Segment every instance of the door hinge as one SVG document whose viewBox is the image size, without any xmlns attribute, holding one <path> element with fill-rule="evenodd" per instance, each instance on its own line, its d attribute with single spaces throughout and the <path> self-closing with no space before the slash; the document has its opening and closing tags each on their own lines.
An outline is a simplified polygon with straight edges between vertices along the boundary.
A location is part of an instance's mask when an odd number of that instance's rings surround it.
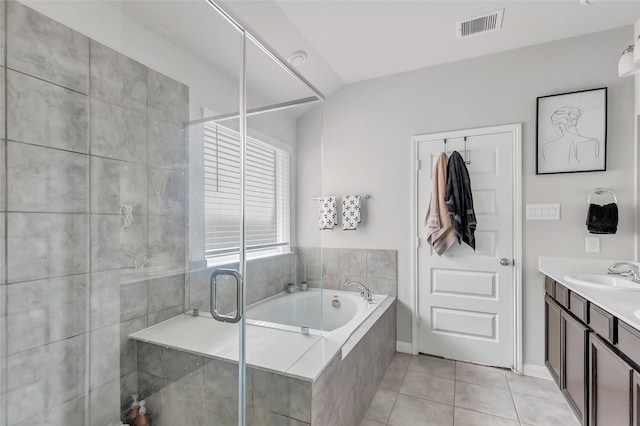
<svg viewBox="0 0 640 426">
<path fill-rule="evenodd" d="M 416 160 L 416 171 L 419 171 L 421 168 L 421 160 Z"/>
</svg>

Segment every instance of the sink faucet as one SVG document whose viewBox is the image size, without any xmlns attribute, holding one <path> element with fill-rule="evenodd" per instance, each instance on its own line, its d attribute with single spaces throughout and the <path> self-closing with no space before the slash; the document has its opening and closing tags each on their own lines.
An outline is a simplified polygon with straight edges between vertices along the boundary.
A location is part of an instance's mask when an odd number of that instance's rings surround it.
<svg viewBox="0 0 640 426">
<path fill-rule="evenodd" d="M 634 264 L 629 262 L 617 262 L 608 267 L 608 274 L 615 274 L 627 277 L 632 277 L 633 282 L 640 282 L 640 268 Z M 625 267 L 627 269 L 621 269 Z"/>
<path fill-rule="evenodd" d="M 350 281 L 345 284 L 346 287 L 353 285 L 355 285 L 360 288 L 361 292 L 360 294 L 367 302 L 371 303 L 372 301 L 372 297 L 369 289 L 361 283 L 356 281 Z"/>
</svg>

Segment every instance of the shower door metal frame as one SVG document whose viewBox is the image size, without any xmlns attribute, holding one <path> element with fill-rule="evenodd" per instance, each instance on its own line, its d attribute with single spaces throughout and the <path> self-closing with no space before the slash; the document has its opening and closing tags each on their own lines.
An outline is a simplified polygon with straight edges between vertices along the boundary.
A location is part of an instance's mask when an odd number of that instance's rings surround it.
<svg viewBox="0 0 640 426">
<path fill-rule="evenodd" d="M 239 118 L 240 150 L 240 163 L 242 167 L 240 175 L 240 212 L 241 216 L 240 225 L 239 272 L 241 277 L 246 277 L 245 210 L 245 199 L 246 177 L 245 163 L 246 159 L 247 117 L 253 115 L 281 110 L 301 105 L 324 101 L 324 95 L 309 82 L 269 48 L 266 44 L 250 33 L 235 19 L 223 9 L 214 0 L 204 0 L 242 34 L 242 43 L 239 96 L 239 112 L 208 117 L 184 123 L 185 128 L 190 125 L 227 120 L 233 118 Z M 315 96 L 275 104 L 250 110 L 246 109 L 246 64 L 247 39 L 251 42 L 283 69 L 288 74 Z M 242 297 L 242 302 L 239 307 L 242 311 L 235 314 L 239 318 L 239 349 L 238 372 L 238 426 L 246 426 L 246 318 L 245 314 L 246 304 L 246 279 L 240 279 L 238 293 Z"/>
</svg>

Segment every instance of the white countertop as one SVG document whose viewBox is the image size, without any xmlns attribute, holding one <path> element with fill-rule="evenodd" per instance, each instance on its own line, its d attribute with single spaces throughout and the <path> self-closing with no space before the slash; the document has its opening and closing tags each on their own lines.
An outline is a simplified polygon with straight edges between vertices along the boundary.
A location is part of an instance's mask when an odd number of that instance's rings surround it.
<svg viewBox="0 0 640 426">
<path fill-rule="evenodd" d="M 633 291 L 618 289 L 602 289 L 569 282 L 564 278 L 569 274 L 586 273 L 607 274 L 607 268 L 613 263 L 622 260 L 559 258 L 539 257 L 539 271 L 566 287 L 573 292 L 583 297 L 592 303 L 600 307 L 636 329 L 640 331 L 640 319 L 633 313 L 640 308 L 640 291 Z M 640 266 L 638 262 L 630 262 L 635 264 Z"/>
</svg>

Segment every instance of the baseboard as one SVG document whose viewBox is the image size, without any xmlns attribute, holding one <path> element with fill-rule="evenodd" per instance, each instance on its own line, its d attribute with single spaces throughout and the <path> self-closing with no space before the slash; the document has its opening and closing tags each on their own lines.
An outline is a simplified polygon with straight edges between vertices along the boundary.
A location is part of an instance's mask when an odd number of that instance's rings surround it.
<svg viewBox="0 0 640 426">
<path fill-rule="evenodd" d="M 549 380 L 553 380 L 549 372 L 545 366 L 542 366 L 530 364 L 524 364 L 523 367 L 523 375 Z"/>
<path fill-rule="evenodd" d="M 397 341 L 396 346 L 396 351 L 398 352 L 412 354 L 412 344 L 407 342 L 405 342 Z"/>
</svg>

